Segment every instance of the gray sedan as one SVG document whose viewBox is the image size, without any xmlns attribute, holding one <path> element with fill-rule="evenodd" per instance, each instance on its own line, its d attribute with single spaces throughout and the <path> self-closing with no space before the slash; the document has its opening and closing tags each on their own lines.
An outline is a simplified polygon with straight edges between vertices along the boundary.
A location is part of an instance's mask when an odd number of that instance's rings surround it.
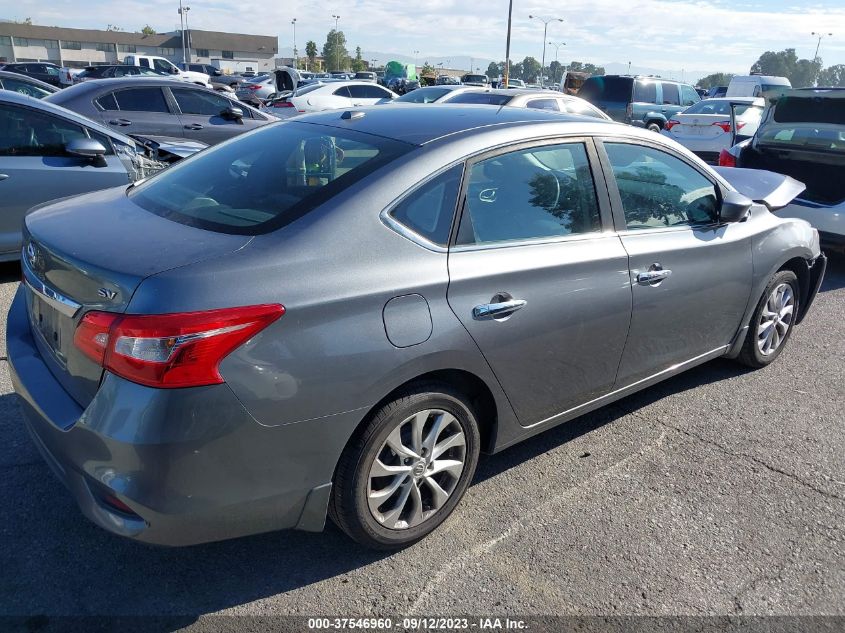
<svg viewBox="0 0 845 633">
<path fill-rule="evenodd" d="M 494 452 L 714 358 L 734 358 L 754 368 L 777 359 L 814 298 L 826 268 L 816 232 L 806 221 L 776 218 L 771 212 L 802 190 L 800 183 L 776 174 L 730 170 L 719 174 L 680 146 L 649 132 L 602 121 L 526 109 L 427 105 L 393 105 L 318 113 L 265 128 L 194 156 L 142 183 L 58 202 L 26 217 L 24 278 L 8 317 L 7 346 L 12 379 L 35 443 L 90 519 L 112 532 L 151 543 L 182 545 L 284 528 L 321 531 L 327 514 L 351 537 L 373 548 L 397 548 L 421 539 L 449 517 L 472 480 L 480 452 Z"/>
<path fill-rule="evenodd" d="M 20 257 L 22 220 L 26 212 L 35 205 L 77 194 L 131 183 L 166 165 L 161 161 L 152 159 L 152 151 L 162 150 L 162 139 L 145 139 L 147 148 L 136 140 L 115 132 L 64 108 L 14 92 L 0 92 L 0 261 L 16 260 Z M 167 147 L 182 155 L 193 153 L 206 146 L 193 142 L 194 147 L 173 148 L 170 142 Z"/>
<path fill-rule="evenodd" d="M 177 82 L 172 79 L 138 78 L 88 80 L 46 98 L 51 102 L 74 111 L 125 133 L 182 137 L 212 145 L 276 120 L 269 116 L 216 92 L 187 83 Z"/>
<path fill-rule="evenodd" d="M 0 89 L 16 92 L 20 94 L 40 99 L 59 91 L 59 88 L 34 78 L 14 72 L 0 70 Z"/>
</svg>

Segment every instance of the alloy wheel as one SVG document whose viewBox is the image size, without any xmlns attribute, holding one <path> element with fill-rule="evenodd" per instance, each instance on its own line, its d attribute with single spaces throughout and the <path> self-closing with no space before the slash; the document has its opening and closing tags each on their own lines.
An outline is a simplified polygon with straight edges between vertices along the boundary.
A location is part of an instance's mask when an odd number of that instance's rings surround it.
<svg viewBox="0 0 845 633">
<path fill-rule="evenodd" d="M 757 331 L 757 345 L 760 352 L 763 356 L 769 356 L 777 351 L 785 339 L 787 333 L 792 324 L 794 316 L 795 300 L 793 289 L 791 285 L 786 283 L 781 283 L 772 290 L 761 313 Z"/>
<path fill-rule="evenodd" d="M 429 519 L 445 506 L 455 489 L 464 470 L 466 458 L 466 439 L 463 428 L 455 415 L 440 409 L 426 409 L 406 418 L 391 431 L 376 455 L 368 474 L 367 499 L 372 516 L 381 524 L 390 529 L 401 530 L 414 527 Z"/>
</svg>

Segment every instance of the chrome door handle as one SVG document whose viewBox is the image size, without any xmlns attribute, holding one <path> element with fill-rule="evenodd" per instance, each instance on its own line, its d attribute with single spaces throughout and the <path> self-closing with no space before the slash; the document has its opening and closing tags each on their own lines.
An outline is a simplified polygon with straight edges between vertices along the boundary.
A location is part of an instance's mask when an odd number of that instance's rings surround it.
<svg viewBox="0 0 845 633">
<path fill-rule="evenodd" d="M 484 304 L 478 305 L 473 308 L 473 317 L 477 319 L 488 318 L 493 318 L 507 315 L 520 309 L 526 305 L 527 300 L 514 299 L 497 303 Z"/>
<path fill-rule="evenodd" d="M 122 127 L 131 125 L 132 121 L 125 119 L 115 119 L 108 122 L 111 125 L 120 126 Z"/>
<path fill-rule="evenodd" d="M 6 174 L 0 174 L 0 181 L 2 181 L 7 179 L 10 177 Z"/>
<path fill-rule="evenodd" d="M 661 269 L 659 270 L 650 270 L 646 272 L 638 273 L 636 277 L 638 283 L 643 284 L 652 284 L 663 280 L 671 276 L 672 272 L 671 270 L 665 270 Z"/>
<path fill-rule="evenodd" d="M 189 124 L 184 126 L 185 129 L 192 130 L 200 130 L 204 127 L 200 124 Z"/>
</svg>

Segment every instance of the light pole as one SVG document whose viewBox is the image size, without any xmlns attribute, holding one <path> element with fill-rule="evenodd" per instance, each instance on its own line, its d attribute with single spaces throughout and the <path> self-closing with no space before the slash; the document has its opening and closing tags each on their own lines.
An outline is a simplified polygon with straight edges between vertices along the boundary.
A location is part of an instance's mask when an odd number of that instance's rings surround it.
<svg viewBox="0 0 845 633">
<path fill-rule="evenodd" d="M 187 63 L 185 47 L 185 40 L 184 17 L 183 8 L 181 0 L 179 0 L 179 6 L 178 13 L 180 17 L 180 25 L 181 39 L 183 58 L 183 62 Z"/>
<path fill-rule="evenodd" d="M 336 70 L 340 71 L 339 65 L 340 65 L 339 37 L 338 26 L 338 22 L 341 16 L 332 14 L 332 16 L 335 20 L 335 38 L 336 50 L 335 52 Z"/>
<path fill-rule="evenodd" d="M 294 65 L 294 69 L 297 70 L 298 68 L 298 62 L 296 40 L 296 26 L 297 18 L 293 18 L 291 22 L 293 29 L 293 49 Z"/>
<path fill-rule="evenodd" d="M 544 24 L 543 49 L 540 76 L 541 87 L 544 87 L 545 57 L 547 30 L 549 23 L 555 21 L 563 22 L 563 19 L 559 18 L 544 18 L 540 16 L 529 15 L 529 19 L 536 19 L 542 21 Z"/>
<path fill-rule="evenodd" d="M 818 37 L 817 46 L 815 51 L 814 60 L 818 59 L 818 53 L 821 41 L 825 36 L 829 37 L 833 36 L 833 33 L 812 32 L 811 35 Z"/>
<path fill-rule="evenodd" d="M 189 23 L 188 18 L 188 12 L 192 9 L 188 6 L 184 6 L 185 30 L 185 38 L 187 55 L 188 59 L 187 61 L 190 62 L 191 56 L 191 39 Z"/>
<path fill-rule="evenodd" d="M 510 52 L 511 29 L 512 23 L 512 14 L 513 0 L 509 0 L 508 20 L 506 46 L 506 59 L 503 77 L 504 88 L 508 88 L 509 78 Z"/>
<path fill-rule="evenodd" d="M 418 64 L 418 57 L 420 52 L 419 50 L 415 50 L 413 51 L 414 55 L 414 65 L 417 66 Z"/>
<path fill-rule="evenodd" d="M 191 8 L 187 6 L 183 6 L 182 0 L 180 0 L 178 12 L 180 16 L 180 25 L 182 30 L 181 37 L 182 41 L 183 63 L 189 63 L 190 47 L 190 36 L 188 30 L 188 12 Z"/>
<path fill-rule="evenodd" d="M 558 63 L 558 58 L 559 48 L 566 45 L 566 42 L 555 43 L 551 41 L 548 41 L 548 44 L 555 47 L 555 62 Z M 561 84 L 561 92 L 563 92 L 563 87 Z M 563 78 L 561 74 L 561 83 Z"/>
</svg>

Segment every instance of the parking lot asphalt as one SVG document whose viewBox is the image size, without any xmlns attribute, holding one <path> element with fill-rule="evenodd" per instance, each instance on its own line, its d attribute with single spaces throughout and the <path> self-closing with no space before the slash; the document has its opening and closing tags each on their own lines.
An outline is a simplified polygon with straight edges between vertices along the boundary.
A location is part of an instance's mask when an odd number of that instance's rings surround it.
<svg viewBox="0 0 845 633">
<path fill-rule="evenodd" d="M 86 521 L 30 443 L 23 427 L 5 359 L 5 337 L 0 364 L 0 531 L 0 615 L 178 615 L 189 621 L 208 614 L 384 616 L 469 614 L 740 615 L 845 615 L 845 259 L 835 258 L 812 311 L 776 364 L 756 372 L 727 361 L 714 361 L 481 461 L 475 482 L 451 519 L 425 541 L 395 554 L 376 553 L 359 548 L 331 525 L 321 534 L 281 532 L 183 549 L 154 548 L 114 537 Z M 0 309 L 5 314 L 17 285 L 19 268 L 0 267 Z"/>
</svg>

